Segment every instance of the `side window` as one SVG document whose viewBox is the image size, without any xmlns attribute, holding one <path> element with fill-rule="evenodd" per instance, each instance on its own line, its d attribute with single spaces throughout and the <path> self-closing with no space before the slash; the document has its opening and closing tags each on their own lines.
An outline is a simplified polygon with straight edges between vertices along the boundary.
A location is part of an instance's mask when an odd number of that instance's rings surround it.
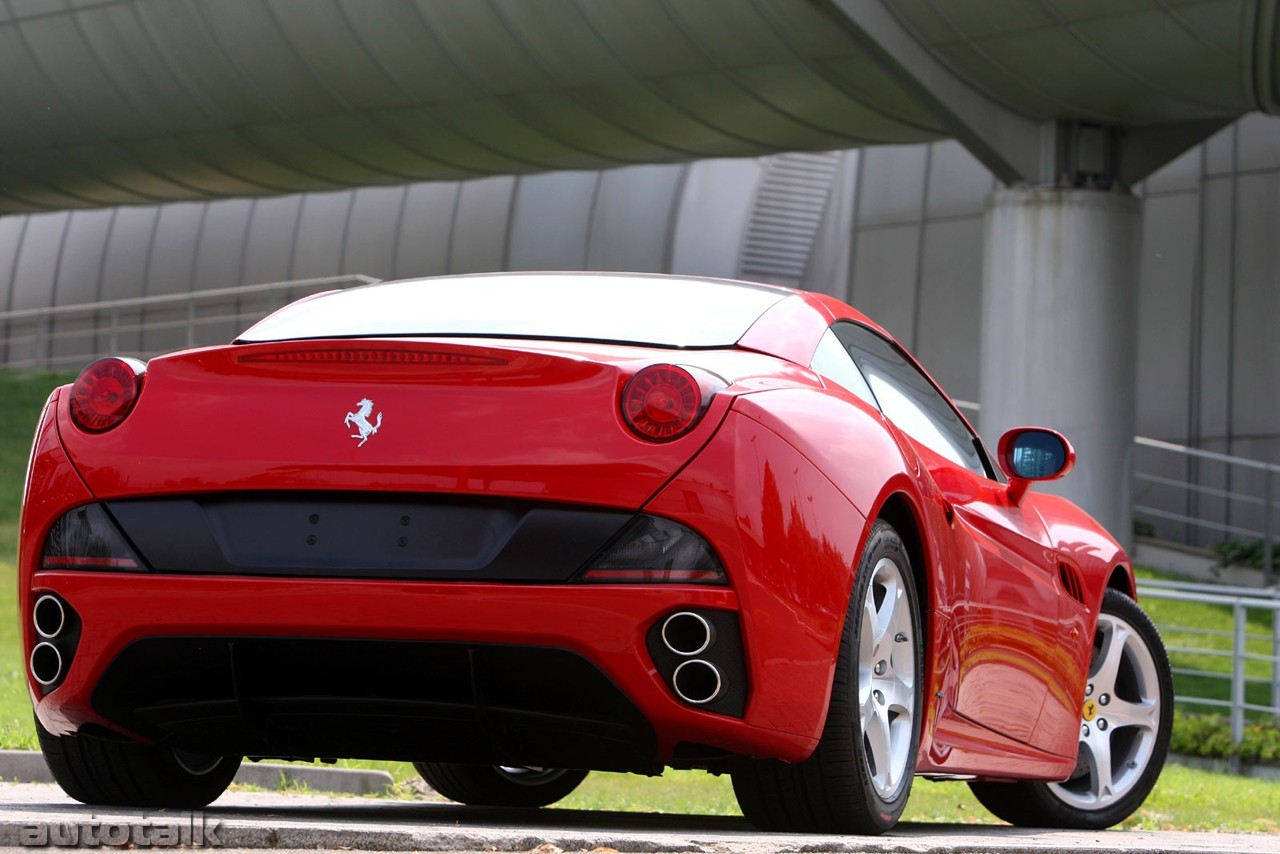
<svg viewBox="0 0 1280 854">
<path fill-rule="evenodd" d="M 822 336 L 811 363 L 811 368 L 825 380 L 834 382 L 874 407 L 879 407 L 865 379 L 848 352 L 829 328 Z"/>
<path fill-rule="evenodd" d="M 974 437 L 950 404 L 928 379 L 889 342 L 865 327 L 847 322 L 833 327 L 840 342 L 859 368 L 884 415 L 911 437 L 948 459 L 986 477 L 992 476 L 976 445 Z"/>
</svg>

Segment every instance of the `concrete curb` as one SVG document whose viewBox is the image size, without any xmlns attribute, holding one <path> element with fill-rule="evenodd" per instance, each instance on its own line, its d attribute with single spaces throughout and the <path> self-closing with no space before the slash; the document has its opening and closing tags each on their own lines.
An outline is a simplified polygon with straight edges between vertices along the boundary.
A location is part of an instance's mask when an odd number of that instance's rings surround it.
<svg viewBox="0 0 1280 854">
<path fill-rule="evenodd" d="M 237 774 L 233 782 L 271 790 L 290 788 L 303 788 L 313 791 L 360 795 L 381 794 L 393 786 L 394 780 L 390 774 L 384 771 L 272 763 L 254 763 L 245 761 Z M 54 783 L 53 778 L 39 751 L 0 750 L 0 780 L 21 783 Z"/>
<path fill-rule="evenodd" d="M 1183 754 L 1169 754 L 1168 762 L 1199 770 L 1203 770 L 1249 778 L 1276 781 L 1280 781 L 1280 766 L 1264 765 L 1257 765 L 1242 763 L 1236 772 L 1231 771 L 1231 760 L 1195 756 Z"/>
</svg>

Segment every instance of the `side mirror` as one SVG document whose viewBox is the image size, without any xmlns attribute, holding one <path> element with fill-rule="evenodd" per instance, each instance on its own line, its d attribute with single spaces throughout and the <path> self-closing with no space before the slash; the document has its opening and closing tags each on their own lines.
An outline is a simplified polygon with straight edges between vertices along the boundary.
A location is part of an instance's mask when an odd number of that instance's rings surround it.
<svg viewBox="0 0 1280 854">
<path fill-rule="evenodd" d="M 1011 502 L 1016 504 L 1032 482 L 1058 479 L 1068 473 L 1074 464 L 1075 452 L 1069 441 L 1061 434 L 1045 428 L 1021 427 L 1007 431 L 1001 438 L 998 445 L 998 460 L 1001 468 L 1009 479 L 1008 495 Z"/>
</svg>

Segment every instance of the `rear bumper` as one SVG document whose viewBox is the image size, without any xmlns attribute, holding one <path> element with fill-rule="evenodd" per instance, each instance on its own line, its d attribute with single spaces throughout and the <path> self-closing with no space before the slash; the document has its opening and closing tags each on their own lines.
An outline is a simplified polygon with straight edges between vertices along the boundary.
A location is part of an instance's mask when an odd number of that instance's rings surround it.
<svg viewBox="0 0 1280 854">
<path fill-rule="evenodd" d="M 730 413 L 714 439 L 642 509 L 681 522 L 704 535 L 720 555 L 733 587 L 674 584 L 605 585 L 260 576 L 192 573 L 41 570 L 43 545 L 54 522 L 67 510 L 86 503 L 145 495 L 93 493 L 71 463 L 59 440 L 56 392 L 39 427 L 24 499 L 18 582 L 25 653 L 40 643 L 29 616 L 43 591 L 57 593 L 79 617 L 74 653 L 50 690 L 27 677 L 38 718 L 49 731 L 62 735 L 93 724 L 138 738 L 156 738 L 115 720 L 96 705 L 94 691 L 129 645 L 147 638 L 288 639 L 411 642 L 563 651 L 587 663 L 637 711 L 652 731 L 652 757 L 643 770 L 717 752 L 799 762 L 809 756 L 821 734 L 864 520 L 837 489 L 785 441 L 753 420 Z M 654 625 L 669 614 L 689 608 L 730 614 L 740 631 L 745 707 L 727 715 L 679 701 L 650 650 Z M 333 715 L 338 725 L 377 726 L 364 717 Z M 315 744 L 316 756 L 345 753 Z M 369 492 L 385 491 L 372 479 L 362 487 Z M 320 684 L 316 698 L 336 699 Z M 139 690 L 138 706 L 156 699 Z M 180 493 L 178 481 L 164 495 Z"/>
<path fill-rule="evenodd" d="M 229 752 L 547 764 L 652 771 L 702 746 L 735 754 L 802 760 L 814 748 L 813 737 L 759 725 L 749 705 L 743 719 L 694 708 L 676 699 L 646 648 L 646 636 L 668 613 L 689 608 L 738 613 L 738 596 L 730 589 L 674 585 L 662 587 L 591 587 L 377 581 L 43 571 L 32 576 L 32 596 L 54 591 L 79 615 L 79 641 L 59 685 L 43 696 L 33 684 L 37 716 L 47 729 L 60 735 L 94 724 L 137 737 Z M 752 673 L 752 694 L 785 692 L 786 667 Z"/>
</svg>

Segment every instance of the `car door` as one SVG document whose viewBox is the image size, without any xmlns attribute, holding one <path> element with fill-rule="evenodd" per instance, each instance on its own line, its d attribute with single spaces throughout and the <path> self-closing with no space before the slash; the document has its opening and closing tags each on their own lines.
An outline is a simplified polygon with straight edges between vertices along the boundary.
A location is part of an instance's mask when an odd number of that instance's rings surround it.
<svg viewBox="0 0 1280 854">
<path fill-rule="evenodd" d="M 1044 524 L 1030 504 L 1011 504 L 983 446 L 946 397 L 900 348 L 867 327 L 848 322 L 836 324 L 832 330 L 857 368 L 884 415 L 911 442 L 951 519 L 950 544 L 935 551 L 950 564 L 943 567 L 955 596 L 947 606 L 959 653 L 955 696 L 947 699 L 958 713 L 987 728 L 1023 742 L 1033 742 L 1036 724 L 1054 676 L 1053 659 L 1059 640 L 1059 593 L 1056 584 L 1056 565 Z"/>
</svg>

